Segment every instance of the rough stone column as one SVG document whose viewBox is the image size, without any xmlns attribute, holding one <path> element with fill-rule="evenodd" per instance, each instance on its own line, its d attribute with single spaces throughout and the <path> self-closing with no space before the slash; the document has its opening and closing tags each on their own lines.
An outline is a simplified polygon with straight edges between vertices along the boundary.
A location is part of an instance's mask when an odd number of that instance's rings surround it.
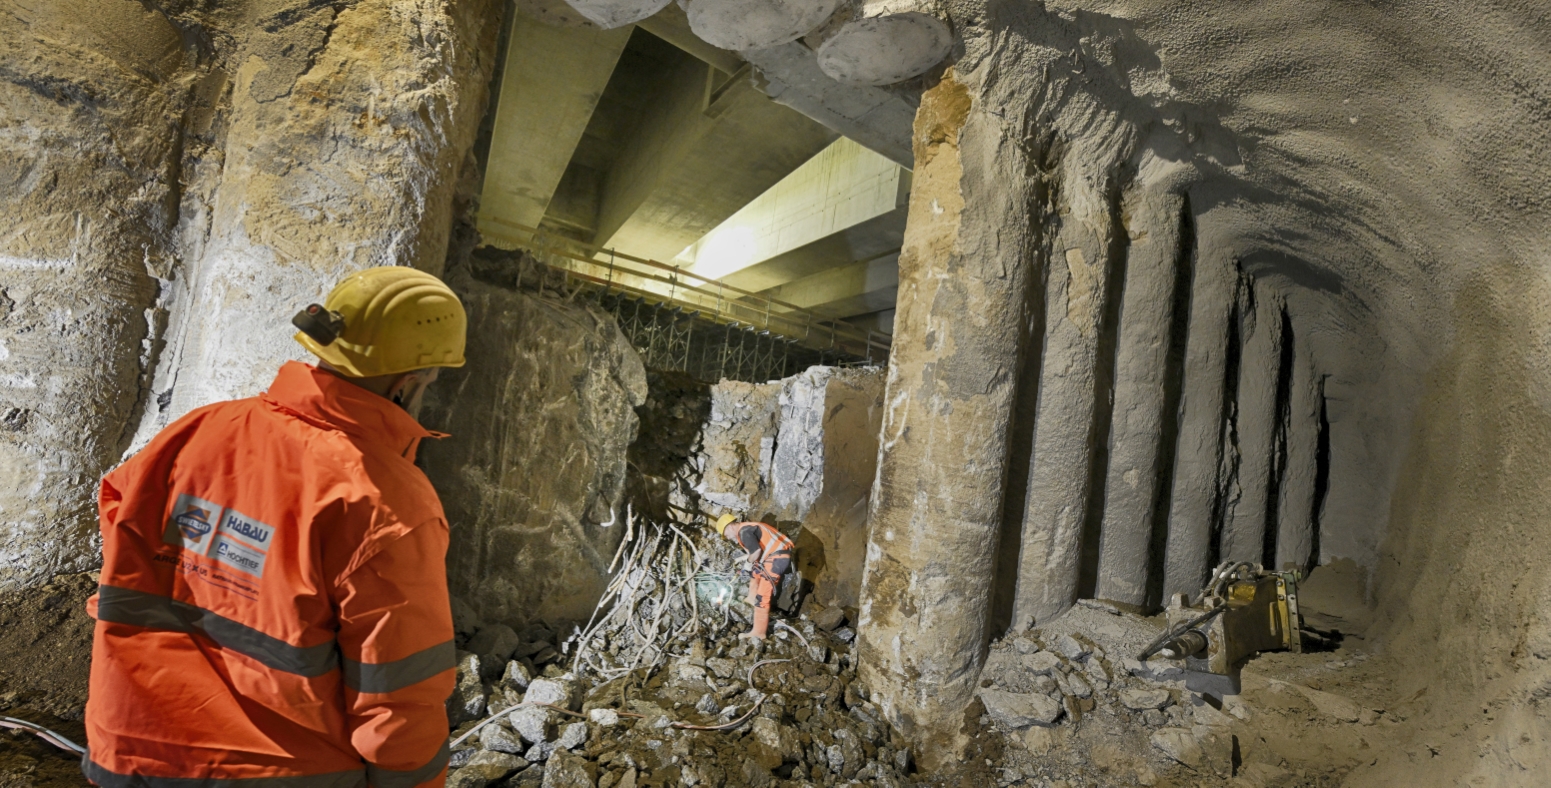
<svg viewBox="0 0 1551 788">
<path fill-rule="evenodd" d="M 1108 386 L 1101 383 L 1101 335 L 1111 303 L 1112 265 L 1123 251 L 1119 237 L 1119 188 L 1106 161 L 1068 156 L 1055 198 L 1061 218 L 1051 251 L 1046 296 L 1046 330 L 1026 506 L 1014 616 L 1015 625 L 1047 620 L 1068 608 L 1079 596 L 1085 526 L 1093 480 L 1096 441 L 1095 428 L 1108 423 L 1098 412 L 1100 397 L 1109 398 Z"/>
<path fill-rule="evenodd" d="M 1182 385 L 1181 420 L 1175 461 L 1165 556 L 1164 599 L 1175 593 L 1196 594 L 1204 583 L 1213 554 L 1213 544 L 1221 512 L 1220 480 L 1230 374 L 1236 383 L 1237 369 L 1230 367 L 1229 357 L 1234 351 L 1233 327 L 1237 325 L 1234 296 L 1238 283 L 1237 266 L 1227 250 L 1204 243 L 1198 256 L 1192 289 Z"/>
<path fill-rule="evenodd" d="M 178 126 L 190 89 L 181 34 L 162 16 L 127 0 L 52 0 L 9 4 L 0 14 L 0 215 L 6 219 L 0 230 L 0 589 L 40 583 L 56 572 L 85 570 L 96 563 L 95 495 L 98 478 L 120 458 L 148 373 L 148 337 L 159 290 L 157 277 L 165 275 L 171 228 L 177 220 Z"/>
<path fill-rule="evenodd" d="M 446 253 L 455 186 L 485 107 L 502 6 L 494 0 L 362 0 L 344 7 L 324 5 L 300 15 L 280 0 L 263 0 L 250 7 L 256 31 L 231 61 L 234 71 L 223 169 L 212 201 L 209 236 L 178 295 L 182 321 L 176 328 L 172 361 L 158 374 L 157 393 L 171 398 L 170 418 L 213 400 L 252 395 L 264 387 L 281 361 L 301 356 L 288 321 L 296 309 L 321 298 L 346 271 L 398 263 L 440 273 Z"/>
<path fill-rule="evenodd" d="M 1269 510 L 1273 468 L 1273 455 L 1280 415 L 1277 398 L 1282 355 L 1284 302 L 1281 295 L 1262 282 L 1254 282 L 1247 291 L 1252 294 L 1242 319 L 1242 355 L 1239 373 L 1237 409 L 1235 417 L 1236 450 L 1238 458 L 1238 496 L 1225 514 L 1221 550 L 1222 560 L 1264 562 L 1267 552 L 1267 527 L 1275 512 Z"/>
<path fill-rule="evenodd" d="M 1030 262 L 1036 230 L 1030 225 L 1031 185 L 1018 136 L 1004 133 L 1006 106 L 973 102 L 975 85 L 962 83 L 951 71 L 924 94 L 915 125 L 916 167 L 900 269 L 900 297 L 885 397 L 878 472 L 870 505 L 870 530 L 860 618 L 860 673 L 892 722 L 917 743 L 924 767 L 955 757 L 965 741 L 960 729 L 977 681 L 985 643 L 1000 518 L 1009 421 L 1020 356 L 1018 324 L 1025 319 Z"/>
<path fill-rule="evenodd" d="M 1313 555 L 1316 532 L 1316 485 L 1321 395 L 1319 389 L 1320 384 L 1308 343 L 1295 335 L 1284 340 L 1293 343 L 1288 418 L 1284 427 L 1286 439 L 1286 461 L 1280 485 L 1278 523 L 1274 568 L 1281 569 L 1289 566 L 1307 571 L 1317 556 Z"/>
<path fill-rule="evenodd" d="M 1186 209 L 1185 197 L 1175 193 L 1156 193 L 1144 187 L 1131 190 L 1124 202 L 1130 240 L 1118 341 L 1110 447 L 1096 591 L 1096 597 L 1138 605 L 1147 603 L 1154 532 L 1165 524 L 1154 522 L 1165 443 L 1175 438 L 1166 408 L 1171 401 L 1168 385 L 1170 346 L 1176 298 L 1182 267 L 1188 277 L 1189 256 L 1180 249 L 1182 215 Z"/>
</svg>

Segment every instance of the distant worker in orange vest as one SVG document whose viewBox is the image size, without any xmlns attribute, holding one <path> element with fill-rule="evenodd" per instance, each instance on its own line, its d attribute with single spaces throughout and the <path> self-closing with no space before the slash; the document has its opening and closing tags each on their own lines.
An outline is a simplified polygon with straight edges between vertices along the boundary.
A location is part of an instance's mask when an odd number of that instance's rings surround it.
<svg viewBox="0 0 1551 788">
<path fill-rule="evenodd" d="M 99 499 L 104 561 L 99 590 L 87 607 L 96 620 L 86 721 L 89 751 L 82 768 L 90 781 L 105 788 L 275 788 L 439 788 L 445 784 L 448 724 L 444 703 L 455 685 L 455 654 L 445 563 L 449 532 L 438 496 L 413 461 L 419 441 L 432 436 L 416 419 L 422 394 L 441 368 L 464 365 L 466 315 L 456 295 L 436 277 L 408 267 L 360 270 L 296 316 L 297 339 L 321 364 L 285 363 L 265 394 L 201 407 L 178 420 L 103 480 Z"/>
<path fill-rule="evenodd" d="M 736 543 L 746 551 L 746 558 L 751 567 L 751 582 L 748 600 L 754 609 L 754 622 L 749 637 L 763 640 L 767 634 L 771 607 L 783 576 L 791 569 L 794 545 L 792 541 L 773 526 L 761 522 L 739 521 L 732 514 L 723 514 L 715 525 L 723 536 Z"/>
</svg>

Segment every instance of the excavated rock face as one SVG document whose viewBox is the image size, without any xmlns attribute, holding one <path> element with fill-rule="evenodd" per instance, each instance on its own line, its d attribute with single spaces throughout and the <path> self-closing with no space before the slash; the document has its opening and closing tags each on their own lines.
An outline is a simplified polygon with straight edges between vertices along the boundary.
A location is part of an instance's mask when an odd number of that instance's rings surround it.
<svg viewBox="0 0 1551 788">
<path fill-rule="evenodd" d="M 797 535 L 797 566 L 806 581 L 812 582 L 816 601 L 825 606 L 854 607 L 858 604 L 865 549 L 867 507 L 876 466 L 878 429 L 882 416 L 882 370 L 815 367 L 784 380 L 759 385 L 725 380 L 711 388 L 711 408 L 694 462 L 699 479 L 695 489 L 707 511 L 729 511 L 772 522 Z"/>
<path fill-rule="evenodd" d="M 608 561 L 623 534 L 627 451 L 637 432 L 636 408 L 645 402 L 648 382 L 641 361 L 611 317 L 593 308 L 476 281 L 461 271 L 449 273 L 470 317 L 467 367 L 447 371 L 429 394 L 424 422 L 455 437 L 422 448 L 423 463 L 443 502 L 452 531 L 448 574 L 451 586 L 486 621 L 585 620 L 602 591 Z"/>
<path fill-rule="evenodd" d="M 958 723 L 989 635 L 1049 620 L 1085 596 L 1155 607 L 1166 593 L 1196 589 L 1207 566 L 1227 557 L 1295 567 L 1346 558 L 1379 571 L 1374 590 L 1389 637 L 1406 644 L 1420 684 L 1444 675 L 1469 677 L 1440 707 L 1481 697 L 1526 699 L 1545 675 L 1537 656 L 1549 555 L 1522 524 L 1550 507 L 1541 453 L 1520 451 L 1541 432 L 1548 410 L 1544 257 L 1547 235 L 1545 111 L 1546 51 L 1539 11 L 1522 2 L 1482 11 L 1428 2 L 1344 9 L 1277 4 L 1122 2 L 965 2 L 947 3 L 962 48 L 952 71 L 924 95 L 915 130 L 917 168 L 906 237 L 862 618 L 862 670 L 893 719 L 932 748 L 964 745 Z M 1485 734 L 1507 742 L 1521 722 L 1491 724 Z M 1504 571 L 1487 556 L 1511 552 L 1527 559 Z M 1484 770 L 1463 759 L 1448 766 L 1460 780 Z M 1490 621 L 1488 636 L 1466 623 L 1478 606 Z M 1422 647 L 1432 637 L 1458 643 L 1456 648 Z"/>
<path fill-rule="evenodd" d="M 365 0 L 328 4 L 259 0 L 204 3 L 73 0 L 9 6 L 0 17 L 0 205 L 9 223 L 0 236 L 0 532 L 0 586 L 36 584 L 53 572 L 95 564 L 95 485 L 101 474 L 171 419 L 210 401 L 257 394 L 286 359 L 303 357 L 286 321 L 301 305 L 320 300 L 340 274 L 370 265 L 405 264 L 439 272 L 445 257 L 456 177 L 472 145 L 494 56 L 500 6 L 491 0 Z"/>
<path fill-rule="evenodd" d="M 0 18 L 0 214 L 7 218 L 0 236 L 0 586 L 35 585 L 56 572 L 85 569 L 95 563 L 95 481 L 119 458 L 146 393 L 154 339 L 166 316 L 157 306 L 161 278 L 171 273 L 181 177 L 180 143 L 165 119 L 185 116 L 196 98 L 207 97 L 177 29 L 168 19 L 132 3 L 87 1 L 9 7 Z"/>
</svg>

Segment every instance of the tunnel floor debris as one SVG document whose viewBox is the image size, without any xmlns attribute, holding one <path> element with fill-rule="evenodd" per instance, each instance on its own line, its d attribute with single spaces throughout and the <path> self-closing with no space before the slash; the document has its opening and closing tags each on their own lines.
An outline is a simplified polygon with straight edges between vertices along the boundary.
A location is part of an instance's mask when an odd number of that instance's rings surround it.
<svg viewBox="0 0 1551 788">
<path fill-rule="evenodd" d="M 1387 759 L 1429 763 L 1484 757 L 1471 720 L 1437 719 L 1428 710 L 1451 690 L 1441 679 L 1424 696 L 1396 697 L 1394 663 L 1353 634 L 1326 651 L 1263 654 L 1248 663 L 1242 693 L 1219 708 L 1194 704 L 1168 661 L 1129 659 L 1163 624 L 1097 601 L 1084 601 L 1057 620 L 991 643 L 978 707 L 967 721 L 971 750 L 959 767 L 928 774 L 915 771 L 908 742 L 889 726 L 856 677 L 851 611 L 810 606 L 784 623 L 762 647 L 736 637 L 746 625 L 738 608 L 705 610 L 730 621 L 671 646 L 659 664 L 612 677 L 571 668 L 567 629 L 535 624 L 518 631 L 499 624 L 480 626 L 467 609 L 460 610 L 460 684 L 453 700 L 454 737 L 525 700 L 559 705 L 517 708 L 456 747 L 449 782 L 455 788 L 706 786 L 1028 786 L 1040 788 L 1105 788 L 1109 786 L 1231 786 L 1235 788 L 1305 788 L 1370 785 L 1362 770 L 1381 775 Z M 44 591 L 0 595 L 0 713 L 28 719 L 79 739 L 91 629 L 83 603 L 96 584 L 88 574 L 61 576 Z M 78 760 L 20 731 L 0 731 L 0 787 L 9 788 L 85 787 Z M 1513 711 L 1490 704 L 1481 710 L 1484 722 Z M 673 723 L 711 727 L 738 721 L 726 730 L 689 730 Z"/>
<path fill-rule="evenodd" d="M 1392 739 L 1400 716 L 1375 700 L 1387 689 L 1381 662 L 1360 651 L 1360 638 L 1334 651 L 1261 655 L 1244 671 L 1245 692 L 1216 708 L 1185 690 L 1183 672 L 1167 660 L 1132 658 L 1162 630 L 1162 620 L 1089 599 L 1051 623 L 992 642 L 974 714 L 967 722 L 972 744 L 963 764 L 931 774 L 915 772 L 910 743 L 890 726 L 855 674 L 854 633 L 847 610 L 809 606 L 761 645 L 738 637 L 743 621 L 736 605 L 699 614 L 728 617 L 730 624 L 676 640 L 656 658 L 645 656 L 629 626 L 589 627 L 594 665 L 618 664 L 614 669 L 580 668 L 575 649 L 583 639 L 535 627 L 510 637 L 498 625 L 479 629 L 469 647 L 500 643 L 495 652 L 463 654 L 454 711 L 456 743 L 449 785 L 459 788 L 534 786 L 620 788 L 647 786 L 1038 786 L 1228 786 L 1254 788 L 1339 785 L 1350 770 Z M 656 617 L 644 597 L 671 598 L 671 584 L 638 584 L 623 599 L 635 619 Z M 682 631 L 688 619 L 664 613 Z"/>
</svg>

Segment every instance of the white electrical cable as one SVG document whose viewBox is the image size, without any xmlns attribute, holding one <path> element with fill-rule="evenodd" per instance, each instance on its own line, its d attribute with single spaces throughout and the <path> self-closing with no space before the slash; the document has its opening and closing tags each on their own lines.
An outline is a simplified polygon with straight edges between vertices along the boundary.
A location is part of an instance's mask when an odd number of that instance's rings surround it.
<svg viewBox="0 0 1551 788">
<path fill-rule="evenodd" d="M 80 755 L 84 755 L 88 750 L 60 734 L 44 727 L 24 720 L 0 715 L 0 727 L 4 727 L 28 731 L 60 749 Z"/>
</svg>

